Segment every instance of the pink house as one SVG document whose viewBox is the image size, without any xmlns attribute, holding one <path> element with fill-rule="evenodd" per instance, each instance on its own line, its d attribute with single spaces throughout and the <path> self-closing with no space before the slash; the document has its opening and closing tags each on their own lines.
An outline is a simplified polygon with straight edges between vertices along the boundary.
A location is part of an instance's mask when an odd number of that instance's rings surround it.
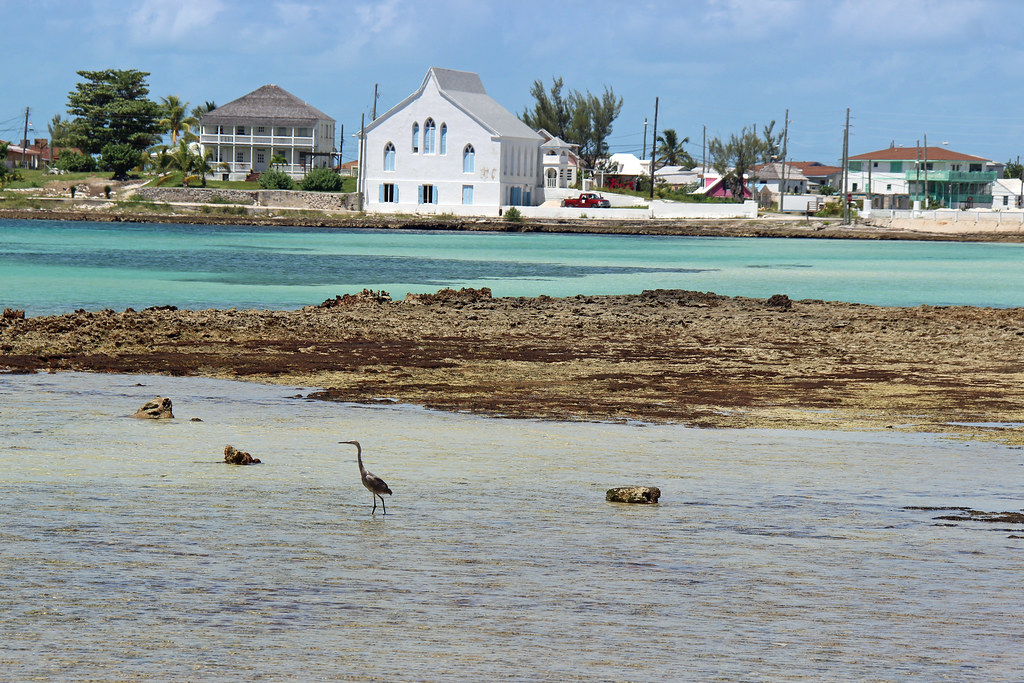
<svg viewBox="0 0 1024 683">
<path fill-rule="evenodd" d="M 733 194 L 731 190 L 725 183 L 723 178 L 709 175 L 704 178 L 705 185 L 692 193 L 695 194 L 700 194 L 713 197 L 733 198 Z M 748 178 L 743 177 L 743 199 L 749 199 L 753 196 L 747 185 Z"/>
</svg>

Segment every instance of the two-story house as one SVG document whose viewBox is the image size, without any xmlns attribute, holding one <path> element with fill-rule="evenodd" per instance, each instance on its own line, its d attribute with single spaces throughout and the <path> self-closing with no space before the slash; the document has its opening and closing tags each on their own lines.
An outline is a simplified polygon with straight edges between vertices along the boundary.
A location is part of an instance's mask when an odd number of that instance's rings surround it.
<svg viewBox="0 0 1024 683">
<path fill-rule="evenodd" d="M 361 170 L 365 210 L 378 212 L 451 213 L 486 215 L 497 215 L 503 206 L 531 206 L 539 202 L 541 191 L 541 136 L 490 97 L 477 73 L 436 68 L 430 68 L 419 89 L 364 128 Z"/>
<path fill-rule="evenodd" d="M 200 144 L 202 151 L 211 150 L 210 164 L 227 180 L 242 180 L 252 172 L 261 173 L 267 170 L 275 156 L 282 157 L 285 162 L 276 167 L 298 180 L 311 168 L 330 167 L 335 146 L 335 120 L 276 85 L 265 85 L 204 115 L 200 122 Z"/>
<path fill-rule="evenodd" d="M 942 147 L 892 147 L 885 149 L 849 157 L 847 187 L 849 193 L 864 195 L 905 195 L 912 202 L 920 201 L 925 207 L 934 201 L 951 208 L 992 206 L 992 183 L 998 175 L 995 171 L 987 170 L 992 161 L 980 157 L 964 154 Z"/>
</svg>

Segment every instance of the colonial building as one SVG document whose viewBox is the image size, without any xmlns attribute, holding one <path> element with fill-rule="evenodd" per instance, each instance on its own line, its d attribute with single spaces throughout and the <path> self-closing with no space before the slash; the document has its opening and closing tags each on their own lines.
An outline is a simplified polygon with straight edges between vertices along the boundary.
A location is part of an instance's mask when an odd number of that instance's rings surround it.
<svg viewBox="0 0 1024 683">
<path fill-rule="evenodd" d="M 276 85 L 266 85 L 204 115 L 201 120 L 200 144 L 203 151 L 211 150 L 210 164 L 228 180 L 242 180 L 251 173 L 262 173 L 268 169 L 275 155 L 284 158 L 284 163 L 276 167 L 297 179 L 301 179 L 310 168 L 331 167 L 331 158 L 334 151 L 335 120 Z"/>
<path fill-rule="evenodd" d="M 950 208 L 992 207 L 992 183 L 999 173 L 988 169 L 990 160 L 953 151 L 943 147 L 892 147 L 885 149 L 849 157 L 847 192 L 860 195 L 907 195 L 910 202 L 920 201 L 926 206 L 934 202 Z"/>
<path fill-rule="evenodd" d="M 541 144 L 542 158 L 542 174 L 545 188 L 569 188 L 575 185 L 579 177 L 580 161 L 577 151 L 579 146 L 565 141 L 543 128 L 537 131 L 545 141 Z"/>
<path fill-rule="evenodd" d="M 541 198 L 541 136 L 486 94 L 480 77 L 475 73 L 436 68 L 430 68 L 418 89 L 365 128 L 362 167 L 365 210 L 381 212 L 450 213 L 496 215 L 503 206 L 536 205 Z"/>
</svg>

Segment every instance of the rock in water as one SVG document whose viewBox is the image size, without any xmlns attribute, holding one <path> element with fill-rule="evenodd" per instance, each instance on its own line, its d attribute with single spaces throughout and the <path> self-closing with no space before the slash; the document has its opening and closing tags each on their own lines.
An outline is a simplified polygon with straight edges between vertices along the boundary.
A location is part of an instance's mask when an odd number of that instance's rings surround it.
<svg viewBox="0 0 1024 683">
<path fill-rule="evenodd" d="M 226 445 L 224 451 L 224 461 L 229 464 L 244 465 L 258 464 L 262 462 L 258 458 L 254 458 L 250 453 L 241 451 L 230 445 Z"/>
<path fill-rule="evenodd" d="M 172 407 L 172 403 L 171 399 L 164 397 L 157 397 L 143 405 L 133 416 L 134 418 L 155 419 L 173 419 Z"/>
<path fill-rule="evenodd" d="M 657 504 L 661 494 L 660 489 L 656 487 L 635 486 L 629 487 L 621 487 L 609 489 L 606 494 L 606 500 L 609 502 L 615 502 L 639 504 Z"/>
</svg>

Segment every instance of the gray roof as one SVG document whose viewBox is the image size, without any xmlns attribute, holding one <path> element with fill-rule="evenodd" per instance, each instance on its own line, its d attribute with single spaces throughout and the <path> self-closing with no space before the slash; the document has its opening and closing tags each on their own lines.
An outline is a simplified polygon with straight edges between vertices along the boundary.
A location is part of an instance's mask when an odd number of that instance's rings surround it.
<svg viewBox="0 0 1024 683">
<path fill-rule="evenodd" d="M 318 121 L 335 121 L 331 117 L 276 85 L 267 84 L 204 115 L 201 120 L 201 125 L 218 124 L 232 124 L 241 121 L 284 126 L 313 125 Z"/>
<path fill-rule="evenodd" d="M 477 73 L 431 67 L 418 90 L 368 126 L 368 129 L 376 126 L 396 112 L 402 109 L 420 94 L 432 78 L 437 84 L 441 95 L 457 106 L 495 135 L 500 136 L 535 140 L 542 139 L 539 134 L 524 123 L 487 94 L 480 78 Z"/>
</svg>

